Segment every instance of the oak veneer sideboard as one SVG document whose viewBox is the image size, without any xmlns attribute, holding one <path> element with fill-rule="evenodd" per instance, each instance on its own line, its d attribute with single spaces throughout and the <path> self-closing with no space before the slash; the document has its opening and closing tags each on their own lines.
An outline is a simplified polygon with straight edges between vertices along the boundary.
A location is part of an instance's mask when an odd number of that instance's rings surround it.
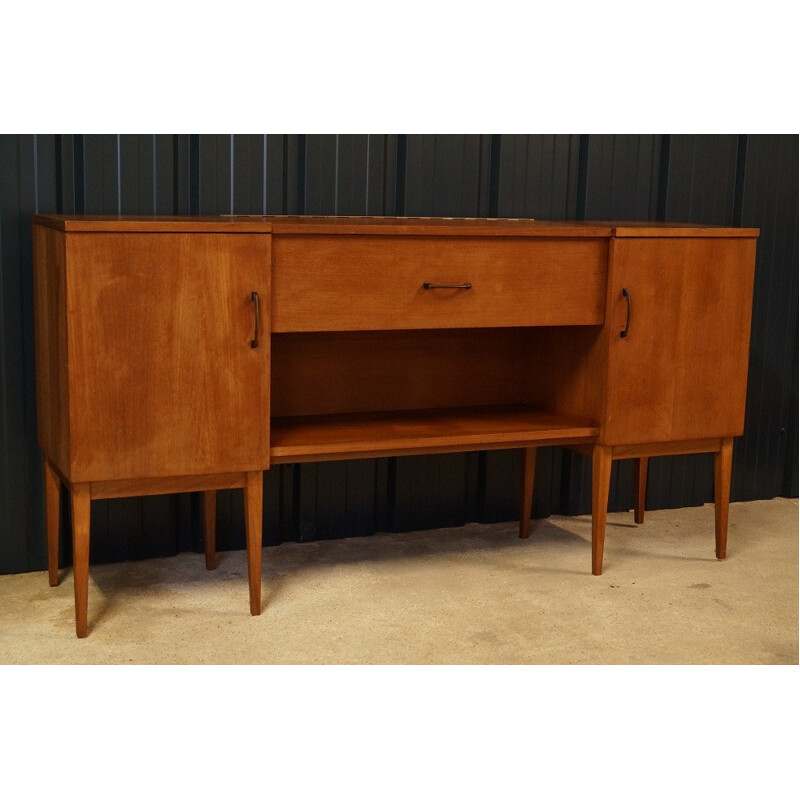
<svg viewBox="0 0 800 800">
<path fill-rule="evenodd" d="M 88 632 L 89 511 L 91 499 L 188 491 L 202 491 L 206 566 L 213 569 L 216 490 L 243 488 L 251 614 L 261 613 L 262 473 L 273 464 L 517 447 L 522 452 L 520 536 L 529 536 L 536 447 L 562 445 L 589 454 L 592 460 L 592 573 L 601 574 L 611 465 L 614 459 L 636 458 L 635 519 L 642 523 L 649 456 L 714 452 L 716 557 L 725 558 L 733 440 L 743 429 L 757 230 L 660 223 L 548 222 L 525 220 L 338 217 L 146 217 L 36 216 L 33 221 L 38 434 L 44 458 L 49 580 L 58 584 L 59 496 L 62 482 L 71 495 L 76 628 L 79 638 Z"/>
</svg>

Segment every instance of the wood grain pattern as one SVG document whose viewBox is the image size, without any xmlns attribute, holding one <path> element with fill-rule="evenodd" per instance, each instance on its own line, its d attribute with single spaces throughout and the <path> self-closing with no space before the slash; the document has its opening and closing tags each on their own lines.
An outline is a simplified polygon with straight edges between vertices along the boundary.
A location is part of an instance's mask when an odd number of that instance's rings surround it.
<svg viewBox="0 0 800 800">
<path fill-rule="evenodd" d="M 616 308 L 608 314 L 610 334 L 607 396 L 600 441 L 612 445 L 697 439 L 740 435 L 743 428 L 754 260 L 754 239 L 650 239 L 612 240 L 608 301 Z M 617 333 L 624 328 L 627 310 L 621 289 L 630 290 L 632 305 L 629 336 L 621 339 Z"/>
<path fill-rule="evenodd" d="M 530 536 L 535 467 L 536 455 L 536 448 L 531 447 L 521 450 L 522 459 L 521 480 L 520 523 L 520 538 L 526 539 Z"/>
<path fill-rule="evenodd" d="M 267 216 L 275 233 L 283 235 L 350 235 L 413 236 L 506 237 L 510 236 L 541 237 L 597 238 L 611 236 L 613 229 L 611 223 L 575 221 L 563 222 L 543 220 L 504 218 L 395 217 L 325 216 L 290 216 Z"/>
<path fill-rule="evenodd" d="M 507 448 L 592 440 L 597 434 L 597 428 L 587 421 L 561 416 L 526 406 L 487 407 L 440 409 L 352 414 L 273 418 L 271 463 L 292 463 L 308 460 L 332 460 L 340 458 L 359 458 L 378 453 L 386 456 L 435 452 L 451 452 L 488 449 L 493 446 Z"/>
<path fill-rule="evenodd" d="M 719 226 L 706 226 L 689 223 L 657 223 L 649 222 L 619 222 L 613 223 L 613 236 L 621 238 L 628 237 L 644 238 L 648 237 L 657 238 L 671 237 L 700 238 L 753 238 L 759 236 L 759 229 L 751 228 L 734 228 Z"/>
<path fill-rule="evenodd" d="M 54 231 L 35 224 L 33 232 L 34 331 L 35 337 L 37 426 L 39 445 L 62 474 L 69 475 L 70 459 L 67 333 L 66 270 L 64 238 Z"/>
<path fill-rule="evenodd" d="M 250 606 L 250 613 L 255 616 L 261 614 L 262 536 L 263 494 L 263 473 L 259 471 L 252 471 L 247 473 L 244 495 L 248 575 Z"/>
<path fill-rule="evenodd" d="M 526 329 L 452 329 L 440 330 L 274 334 L 272 352 L 272 407 L 274 416 L 283 416 L 519 403 L 524 402 L 524 377 L 532 369 Z"/>
<path fill-rule="evenodd" d="M 674 398 L 673 439 L 740 436 L 744 429 L 755 263 L 756 239 L 727 240 L 698 240 L 683 248 L 685 262 L 678 325 L 679 360 Z"/>
<path fill-rule="evenodd" d="M 715 547 L 716 557 L 721 560 L 726 558 L 727 552 L 727 542 L 729 503 L 732 468 L 733 438 L 727 438 L 722 441 L 720 449 L 714 456 L 714 486 L 715 508 Z"/>
<path fill-rule="evenodd" d="M 621 445 L 616 445 L 611 448 L 614 459 L 647 457 L 656 456 L 681 455 L 716 452 L 720 448 L 721 438 L 712 439 L 695 439 L 683 441 L 655 442 L 648 442 L 639 444 Z"/>
<path fill-rule="evenodd" d="M 605 536 L 612 460 L 611 448 L 597 444 L 593 449 L 592 456 L 592 575 L 602 575 Z"/>
<path fill-rule="evenodd" d="M 34 215 L 33 220 L 34 225 L 44 226 L 61 232 L 100 233 L 228 233 L 234 234 L 253 233 L 268 233 L 273 229 L 267 217 L 189 216 L 105 215 Z"/>
<path fill-rule="evenodd" d="M 214 473 L 206 475 L 172 476 L 161 478 L 129 479 L 101 481 L 89 483 L 92 499 L 103 499 L 189 492 L 223 489 L 242 488 L 245 484 L 245 472 L 237 473 Z"/>
<path fill-rule="evenodd" d="M 525 402 L 559 413 L 594 419 L 599 423 L 604 417 L 608 363 L 608 327 L 571 327 L 527 328 L 528 339 L 524 361 L 517 373 L 524 386 Z"/>
<path fill-rule="evenodd" d="M 57 473 L 50 463 L 47 458 L 43 458 L 43 469 L 45 504 L 45 523 L 47 547 L 48 571 L 49 583 L 51 587 L 59 585 L 59 544 L 60 522 L 60 499 L 61 481 Z"/>
<path fill-rule="evenodd" d="M 70 487 L 71 493 L 72 534 L 73 548 L 73 569 L 76 633 L 78 638 L 85 638 L 88 633 L 88 589 L 89 567 L 90 537 L 90 510 L 91 502 L 88 484 L 74 484 Z"/>
<path fill-rule="evenodd" d="M 273 331 L 370 330 L 531 326 L 536 325 L 602 325 L 605 305 L 606 243 L 599 239 L 466 239 L 454 237 L 393 237 L 388 245 L 386 237 L 370 236 L 274 236 Z M 471 289 L 424 290 L 424 284 L 471 284 Z"/>
<path fill-rule="evenodd" d="M 72 445 L 70 475 L 73 481 L 97 481 L 242 471 L 268 466 L 269 372 L 269 338 L 264 336 L 258 349 L 249 347 L 254 329 L 253 290 L 265 299 L 261 314 L 269 313 L 269 237 L 252 234 L 75 234 L 67 238 L 71 422 Z M 269 329 L 268 320 L 262 318 L 262 329 Z"/>
</svg>

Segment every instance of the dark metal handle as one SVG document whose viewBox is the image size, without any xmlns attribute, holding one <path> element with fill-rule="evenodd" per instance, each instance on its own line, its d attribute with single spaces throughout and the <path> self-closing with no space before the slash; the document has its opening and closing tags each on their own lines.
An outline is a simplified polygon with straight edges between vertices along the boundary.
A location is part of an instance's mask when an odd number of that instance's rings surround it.
<svg viewBox="0 0 800 800">
<path fill-rule="evenodd" d="M 258 292 L 251 292 L 251 299 L 254 304 L 254 337 L 250 342 L 250 348 L 258 348 L 260 309 Z"/>
<path fill-rule="evenodd" d="M 630 326 L 632 307 L 631 294 L 627 288 L 622 288 L 622 294 L 627 302 L 627 315 L 624 329 L 620 333 L 620 338 L 624 338 L 628 336 Z"/>
<path fill-rule="evenodd" d="M 467 290 L 472 288 L 472 284 L 468 282 L 461 284 L 436 284 L 427 282 L 422 285 L 423 290 L 442 289 L 452 289 Z"/>
</svg>

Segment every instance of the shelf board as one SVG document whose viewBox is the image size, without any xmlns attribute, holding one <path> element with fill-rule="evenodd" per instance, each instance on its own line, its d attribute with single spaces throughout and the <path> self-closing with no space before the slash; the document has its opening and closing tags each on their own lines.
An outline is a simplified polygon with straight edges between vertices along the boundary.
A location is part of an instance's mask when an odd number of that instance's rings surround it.
<svg viewBox="0 0 800 800">
<path fill-rule="evenodd" d="M 272 464 L 408 455 L 432 453 L 587 443 L 595 440 L 600 429 L 590 421 L 547 412 L 528 405 L 500 405 L 490 406 L 288 417 L 274 417 L 271 422 L 271 460 Z"/>
</svg>

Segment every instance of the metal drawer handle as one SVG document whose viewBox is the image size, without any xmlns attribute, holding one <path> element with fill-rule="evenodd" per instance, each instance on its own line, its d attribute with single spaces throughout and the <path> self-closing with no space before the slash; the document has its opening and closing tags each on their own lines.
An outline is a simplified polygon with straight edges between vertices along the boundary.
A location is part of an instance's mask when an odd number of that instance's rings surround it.
<svg viewBox="0 0 800 800">
<path fill-rule="evenodd" d="M 250 348 L 258 348 L 260 311 L 259 296 L 255 291 L 251 293 L 251 299 L 254 304 L 254 337 L 250 342 Z"/>
<path fill-rule="evenodd" d="M 427 282 L 422 285 L 423 290 L 442 289 L 450 289 L 467 290 L 472 288 L 472 284 L 468 282 L 461 284 L 436 284 Z"/>
<path fill-rule="evenodd" d="M 620 338 L 625 338 L 628 336 L 631 318 L 632 308 L 631 294 L 627 288 L 622 288 L 622 294 L 627 302 L 627 315 L 624 329 L 620 333 Z"/>
</svg>

